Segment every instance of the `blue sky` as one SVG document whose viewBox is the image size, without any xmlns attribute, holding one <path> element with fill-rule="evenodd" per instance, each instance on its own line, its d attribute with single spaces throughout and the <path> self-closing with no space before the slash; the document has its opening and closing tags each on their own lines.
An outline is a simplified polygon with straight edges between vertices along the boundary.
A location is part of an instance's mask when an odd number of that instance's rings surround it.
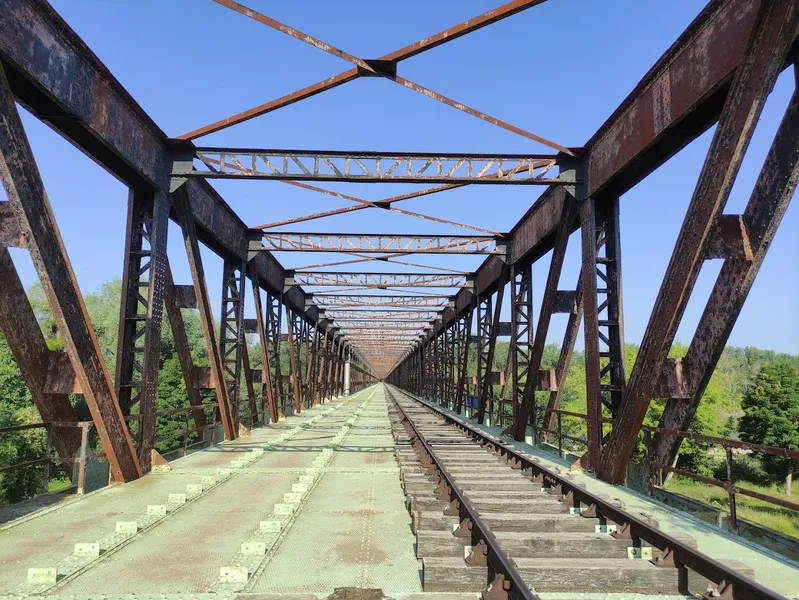
<svg viewBox="0 0 799 600">
<path fill-rule="evenodd" d="M 606 2 L 553 0 L 400 64 L 399 74 L 523 128 L 569 146 L 583 145 L 702 8 L 700 2 L 681 0 L 660 3 L 625 0 Z M 348 69 L 349 64 L 206 0 L 133 1 L 87 0 L 51 0 L 55 7 L 167 134 L 175 136 Z M 284 148 L 408 150 L 448 152 L 543 152 L 546 148 L 383 80 L 362 78 L 322 95 L 199 140 L 198 144 Z M 24 121 L 71 259 L 84 293 L 121 274 L 127 191 L 121 183 L 27 113 Z M 640 342 L 712 135 L 710 130 L 621 198 L 625 322 L 627 342 Z M 495 7 L 493 1 L 473 0 L 397 3 L 248 0 L 249 6 L 362 58 L 374 58 Z M 795 264 L 799 242 L 799 208 L 790 206 L 729 342 L 799 354 L 799 326 L 795 312 L 799 281 Z M 400 207 L 500 231 L 509 230 L 542 191 L 528 186 L 474 186 L 401 203 Z M 343 206 L 347 203 L 275 182 L 226 182 L 212 183 L 248 224 L 263 223 Z M 784 73 L 771 97 L 725 212 L 741 212 L 793 87 L 792 74 Z M 448 227 L 382 211 L 369 210 L 293 226 L 291 230 L 324 231 L 461 233 Z M 677 338 L 689 342 L 721 263 L 712 260 L 705 264 Z M 329 188 L 372 200 L 419 189 L 408 185 L 323 184 Z M 169 254 L 179 284 L 191 282 L 178 229 L 171 224 Z M 572 236 L 560 288 L 573 288 L 579 269 L 579 234 Z M 218 306 L 221 261 L 207 250 L 204 256 L 212 301 Z M 482 257 L 439 258 L 422 256 L 416 262 L 474 270 Z M 326 254 L 277 255 L 286 267 L 335 259 Z M 540 300 L 550 256 L 533 265 L 536 305 Z M 25 251 L 13 252 L 26 286 L 36 278 Z M 566 317 L 557 316 L 550 330 L 551 341 L 560 341 Z"/>
</svg>

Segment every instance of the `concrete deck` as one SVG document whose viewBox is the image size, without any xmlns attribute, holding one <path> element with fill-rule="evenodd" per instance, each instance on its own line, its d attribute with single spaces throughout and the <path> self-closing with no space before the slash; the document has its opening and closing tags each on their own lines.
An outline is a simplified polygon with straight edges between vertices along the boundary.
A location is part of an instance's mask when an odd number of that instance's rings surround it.
<svg viewBox="0 0 799 600">
<path fill-rule="evenodd" d="M 302 475 L 324 463 L 312 488 L 242 591 L 328 594 L 340 586 L 380 587 L 403 595 L 420 591 L 418 566 L 397 469 L 383 391 L 374 386 L 350 397 L 323 404 L 271 426 L 254 429 L 251 436 L 194 453 L 171 463 L 169 472 L 151 474 L 130 484 L 108 487 L 75 500 L 74 496 L 0 527 L 0 593 L 17 596 L 36 592 L 26 582 L 28 567 L 54 567 L 72 555 L 75 544 L 107 540 L 114 532 L 117 521 L 142 521 L 149 505 L 165 505 L 170 494 L 186 492 L 187 486 L 218 478 L 209 489 L 182 506 L 171 507 L 166 517 L 127 540 L 107 550 L 103 541 L 101 556 L 43 593 L 49 596 L 82 597 L 202 593 L 227 590 L 219 584 L 220 568 L 235 565 L 242 543 L 257 538 L 261 520 L 274 519 L 273 511 Z M 240 457 L 251 457 L 258 448 L 266 451 L 247 465 L 220 476 Z M 275 445 L 279 436 L 286 434 L 292 437 Z M 299 565 L 316 565 L 312 570 Z"/>
</svg>

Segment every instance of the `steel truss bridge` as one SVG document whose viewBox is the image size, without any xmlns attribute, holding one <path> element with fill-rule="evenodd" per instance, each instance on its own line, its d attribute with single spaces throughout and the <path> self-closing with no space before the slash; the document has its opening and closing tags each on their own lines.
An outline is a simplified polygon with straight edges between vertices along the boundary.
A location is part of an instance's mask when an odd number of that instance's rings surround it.
<svg viewBox="0 0 799 600">
<path fill-rule="evenodd" d="M 792 95 L 745 208 L 738 214 L 724 213 L 729 194 L 776 78 L 787 69 L 796 69 L 799 11 L 795 0 L 722 0 L 711 2 L 585 144 L 558 143 L 470 107 L 399 75 L 401 62 L 540 4 L 543 0 L 517 0 L 376 59 L 359 58 L 232 0 L 215 0 L 218 4 L 352 64 L 348 71 L 173 138 L 164 133 L 46 0 L 0 0 L 0 172 L 8 199 L 0 204 L 0 327 L 45 424 L 53 456 L 68 466 L 87 446 L 85 430 L 55 425 L 79 422 L 69 394 L 81 393 L 91 414 L 91 426 L 115 482 L 132 482 L 164 463 L 155 449 L 160 351 L 165 316 L 171 330 L 186 387 L 186 416 L 197 436 L 218 425 L 229 443 L 258 425 L 279 422 L 381 381 L 483 424 L 489 418 L 519 442 L 533 429 L 548 437 L 560 426 L 560 404 L 578 334 L 585 339 L 586 433 L 580 466 L 613 485 L 625 480 L 640 433 L 649 432 L 645 458 L 651 471 L 670 472 L 712 374 L 790 201 L 799 177 L 799 96 Z M 533 153 L 394 152 L 282 149 L 198 145 L 193 142 L 362 77 L 381 78 L 526 139 Z M 16 105 L 23 106 L 129 187 L 118 348 L 114 373 L 108 373 Z M 714 125 L 712 141 L 660 287 L 630 376 L 626 376 L 619 197 Z M 510 231 L 500 232 L 400 208 L 403 201 L 473 185 L 500 195 L 505 185 L 545 185 L 542 195 Z M 208 180 L 275 180 L 348 202 L 348 206 L 276 222 L 245 224 Z M 323 229 L 326 217 L 363 210 L 383 215 L 393 212 L 471 232 L 467 234 L 337 232 Z M 30 254 L 64 344 L 64 351 L 49 350 L 8 249 L 23 248 Z M 723 261 L 686 355 L 677 361 L 667 356 L 705 260 Z M 435 184 L 404 195 L 369 200 L 315 185 L 323 182 Z M 175 281 L 166 248 L 170 219 L 181 228 L 192 281 Z M 723 580 L 721 567 L 692 558 L 725 597 L 771 597 L 768 592 Z M 198 366 L 191 355 L 182 309 L 197 310 L 210 366 Z M 223 260 L 221 306 L 212 306 L 201 247 L 209 249 Z M 541 368 L 546 341 L 557 313 L 568 315 L 556 368 Z M 569 243 L 580 248 L 580 277 L 564 289 L 558 289 Z M 341 260 L 287 268 L 279 261 L 290 253 L 337 253 Z M 540 310 L 533 310 L 532 272 L 540 258 L 551 252 Z M 474 272 L 448 267 L 446 260 L 468 254 L 486 257 Z M 509 567 L 499 560 L 504 593 L 526 598 Z M 643 426 L 652 398 L 667 399 L 657 429 Z M 500 337 L 511 342 L 507 369 L 497 373 L 493 360 Z M 257 337 L 262 367 L 251 366 L 245 334 Z M 307 221 L 320 225 L 314 233 L 278 229 Z M 409 262 L 408 255 L 431 255 L 436 266 Z M 365 262 L 388 270 L 340 270 Z M 440 493 L 453 491 L 439 468 Z M 468 373 L 470 352 L 477 355 L 477 373 Z M 431 451 L 417 430 L 417 451 Z M 546 393 L 546 406 L 536 406 L 536 392 Z M 492 556 L 491 535 L 480 538 Z M 213 393 L 212 411 L 203 395 Z"/>
</svg>

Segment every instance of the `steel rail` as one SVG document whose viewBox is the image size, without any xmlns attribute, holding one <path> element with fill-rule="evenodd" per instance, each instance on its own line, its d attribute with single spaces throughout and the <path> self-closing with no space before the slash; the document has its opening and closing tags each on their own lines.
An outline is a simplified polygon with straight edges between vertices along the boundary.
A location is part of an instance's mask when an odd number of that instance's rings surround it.
<svg viewBox="0 0 799 600">
<path fill-rule="evenodd" d="M 453 478 L 436 456 L 430 444 L 417 428 L 415 423 L 410 419 L 396 399 L 392 387 L 386 384 L 386 389 L 399 412 L 412 429 L 416 438 L 433 464 L 437 475 L 445 483 L 450 495 L 450 501 L 456 501 L 461 522 L 467 519 L 471 521 L 472 546 L 477 547 L 481 541 L 487 546 L 486 557 L 490 580 L 492 573 L 497 576 L 492 582 L 487 581 L 489 591 L 494 586 L 501 586 L 507 597 L 516 600 L 539 600 L 538 596 L 531 590 L 508 557 L 501 549 L 499 543 L 488 528 L 482 521 L 478 513 L 466 496 L 455 484 Z"/>
<path fill-rule="evenodd" d="M 574 482 L 535 462 L 509 445 L 467 424 L 416 396 L 389 384 L 385 384 L 390 393 L 393 388 L 439 415 L 489 448 L 498 451 L 500 457 L 504 456 L 510 461 L 517 461 L 524 473 L 543 477 L 544 481 L 558 489 L 563 496 L 571 495 L 574 501 L 590 507 L 579 514 L 586 517 L 600 517 L 616 523 L 619 528 L 613 537 L 623 535 L 643 540 L 662 551 L 664 557 L 652 561 L 661 566 L 673 565 L 688 568 L 718 585 L 720 595 L 726 598 L 725 593 L 736 600 L 789 600 L 783 596 L 754 581 L 630 514 L 598 496 L 580 487 Z"/>
</svg>

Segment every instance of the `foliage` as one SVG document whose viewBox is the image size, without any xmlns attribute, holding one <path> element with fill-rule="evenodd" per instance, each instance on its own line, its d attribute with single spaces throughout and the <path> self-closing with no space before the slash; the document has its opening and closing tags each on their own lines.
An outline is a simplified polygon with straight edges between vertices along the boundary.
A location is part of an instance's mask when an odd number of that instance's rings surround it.
<svg viewBox="0 0 799 600">
<path fill-rule="evenodd" d="M 761 366 L 754 384 L 744 394 L 742 404 L 744 415 L 739 424 L 741 438 L 747 441 L 799 451 L 799 369 L 786 360 Z M 763 454 L 761 460 L 766 471 L 774 477 L 789 475 L 797 469 L 799 461 L 791 461 L 787 458 Z"/>
</svg>

